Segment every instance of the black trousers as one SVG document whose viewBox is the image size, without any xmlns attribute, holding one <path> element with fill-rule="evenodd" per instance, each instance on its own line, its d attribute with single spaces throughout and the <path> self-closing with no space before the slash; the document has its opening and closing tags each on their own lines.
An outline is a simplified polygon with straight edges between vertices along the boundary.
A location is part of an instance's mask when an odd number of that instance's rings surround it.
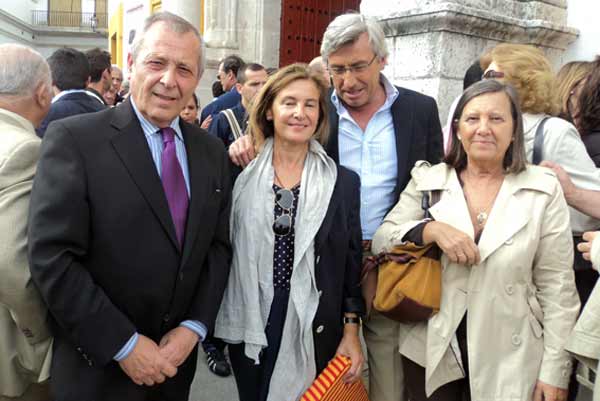
<svg viewBox="0 0 600 401">
<path fill-rule="evenodd" d="M 245 356 L 244 351 L 245 344 L 229 344 L 229 354 L 232 367 L 238 390 L 240 401 L 266 401 L 268 394 L 271 378 L 279 350 L 286 316 L 289 297 L 289 290 L 275 289 L 274 296 L 265 333 L 267 338 L 268 346 L 261 352 L 259 365 L 255 365 L 254 360 Z"/>
<path fill-rule="evenodd" d="M 408 394 L 411 401 L 471 401 L 469 381 L 468 352 L 467 345 L 466 316 L 465 315 L 458 327 L 456 333 L 461 355 L 461 360 L 465 373 L 465 378 L 448 383 L 440 387 L 428 398 L 425 393 L 425 368 L 403 356 L 402 361 Z"/>
</svg>

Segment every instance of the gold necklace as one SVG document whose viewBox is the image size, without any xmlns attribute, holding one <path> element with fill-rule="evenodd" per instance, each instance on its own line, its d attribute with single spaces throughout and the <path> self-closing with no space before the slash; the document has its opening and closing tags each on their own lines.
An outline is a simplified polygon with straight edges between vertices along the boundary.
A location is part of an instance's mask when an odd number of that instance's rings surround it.
<svg viewBox="0 0 600 401">
<path fill-rule="evenodd" d="M 478 227 L 483 228 L 489 216 L 489 209 L 491 209 L 496 199 L 500 189 L 502 185 L 500 182 L 500 186 L 497 189 L 491 201 L 486 207 L 482 209 L 476 210 L 476 215 L 475 219 Z M 468 204 L 472 204 L 471 203 L 468 196 L 465 196 Z"/>
</svg>

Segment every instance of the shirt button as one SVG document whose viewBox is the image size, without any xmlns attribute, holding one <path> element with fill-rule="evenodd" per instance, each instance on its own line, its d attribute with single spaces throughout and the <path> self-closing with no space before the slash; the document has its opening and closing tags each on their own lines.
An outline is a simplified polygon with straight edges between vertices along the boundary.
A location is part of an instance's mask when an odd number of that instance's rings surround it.
<svg viewBox="0 0 600 401">
<path fill-rule="evenodd" d="M 322 333 L 324 331 L 324 327 L 325 326 L 321 325 L 317 327 L 316 332 L 318 334 Z"/>
<path fill-rule="evenodd" d="M 505 290 L 508 295 L 513 295 L 514 291 L 514 289 L 513 285 L 509 284 L 505 286 Z"/>
<path fill-rule="evenodd" d="M 167 314 L 163 317 L 163 320 L 165 323 L 169 321 L 170 320 L 170 316 L 171 315 Z"/>
</svg>

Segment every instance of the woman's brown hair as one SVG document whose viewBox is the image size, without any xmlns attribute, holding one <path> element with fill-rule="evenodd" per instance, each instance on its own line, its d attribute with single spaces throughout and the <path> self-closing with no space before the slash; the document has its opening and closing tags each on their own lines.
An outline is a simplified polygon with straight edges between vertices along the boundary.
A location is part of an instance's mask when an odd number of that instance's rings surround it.
<svg viewBox="0 0 600 401">
<path fill-rule="evenodd" d="M 559 112 L 559 116 L 564 119 L 571 121 L 573 120 L 572 111 L 570 108 L 569 103 L 572 99 L 574 89 L 583 83 L 584 78 L 589 74 L 592 69 L 592 63 L 587 61 L 575 61 L 564 64 L 557 74 L 556 78 L 557 82 L 557 96 L 560 108 Z"/>
<path fill-rule="evenodd" d="M 306 64 L 296 63 L 282 68 L 272 75 L 256 97 L 253 104 L 249 120 L 248 131 L 254 141 L 255 149 L 260 150 L 266 138 L 273 137 L 275 133 L 273 121 L 267 119 L 267 112 L 271 110 L 275 99 L 280 92 L 293 82 L 300 80 L 307 80 L 314 83 L 319 93 L 319 117 L 316 129 L 313 137 L 324 145 L 327 141 L 329 133 L 327 97 L 327 88 L 323 80 L 322 76 L 311 71 Z"/>
<path fill-rule="evenodd" d="M 576 117 L 577 127 L 581 135 L 585 135 L 595 131 L 600 131 L 600 56 L 598 56 L 594 62 L 591 71 L 585 80 L 578 101 L 578 114 Z"/>
</svg>

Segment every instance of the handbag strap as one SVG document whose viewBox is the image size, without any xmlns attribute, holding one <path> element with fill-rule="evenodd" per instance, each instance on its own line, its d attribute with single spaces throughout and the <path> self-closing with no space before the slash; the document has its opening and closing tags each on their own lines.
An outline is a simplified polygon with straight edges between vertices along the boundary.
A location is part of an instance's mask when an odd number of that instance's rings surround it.
<svg viewBox="0 0 600 401">
<path fill-rule="evenodd" d="M 234 114 L 232 110 L 230 109 L 226 109 L 221 111 L 221 113 L 223 113 L 227 119 L 232 130 L 233 135 L 235 140 L 239 139 L 243 134 L 242 130 L 236 119 Z"/>
<path fill-rule="evenodd" d="M 543 159 L 543 154 L 544 132 L 544 128 L 545 124 L 549 117 L 544 117 L 539 123 L 535 134 L 533 150 L 532 163 L 536 165 L 540 164 Z"/>
</svg>

